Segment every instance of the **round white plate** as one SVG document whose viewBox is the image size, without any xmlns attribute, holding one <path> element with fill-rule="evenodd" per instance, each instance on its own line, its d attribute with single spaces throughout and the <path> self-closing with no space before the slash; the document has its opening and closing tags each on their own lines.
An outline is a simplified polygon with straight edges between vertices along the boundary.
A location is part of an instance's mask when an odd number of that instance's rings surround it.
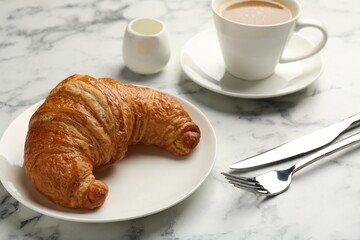
<svg viewBox="0 0 360 240">
<path fill-rule="evenodd" d="M 215 29 L 211 29 L 202 32 L 196 35 L 187 42 L 182 51 L 180 60 L 182 68 L 189 78 L 201 86 L 209 90 L 225 95 L 243 98 L 267 98 L 281 96 L 295 92 L 305 88 L 315 81 L 321 75 L 323 68 L 323 64 L 321 54 L 319 53 L 309 58 L 297 62 L 282 64 L 278 64 L 273 75 L 266 79 L 255 81 L 250 81 L 239 79 L 231 75 L 226 71 L 221 52 L 219 47 Z M 294 34 L 290 40 L 285 52 L 285 56 L 290 56 L 313 47 L 313 44 L 298 34 Z"/>
<path fill-rule="evenodd" d="M 34 105 L 25 111 L 10 124 L 0 141 L 0 179 L 3 185 L 12 196 L 27 207 L 43 214 L 56 218 L 73 221 L 84 222 L 108 222 L 132 219 L 152 214 L 168 208 L 182 201 L 196 190 L 203 182 L 209 174 L 214 164 L 216 152 L 216 140 L 215 133 L 209 121 L 195 106 L 184 100 L 177 97 L 194 121 L 201 129 L 201 139 L 199 144 L 191 154 L 186 157 L 175 157 L 164 150 L 153 146 L 138 145 L 130 147 L 125 159 L 121 160 L 110 166 L 98 169 L 94 173 L 96 177 L 106 182 L 109 187 L 109 194 L 103 206 L 95 210 L 74 210 L 61 207 L 53 203 L 36 191 L 25 174 L 23 167 L 24 144 L 29 120 L 34 111 L 40 106 L 41 102 Z"/>
</svg>

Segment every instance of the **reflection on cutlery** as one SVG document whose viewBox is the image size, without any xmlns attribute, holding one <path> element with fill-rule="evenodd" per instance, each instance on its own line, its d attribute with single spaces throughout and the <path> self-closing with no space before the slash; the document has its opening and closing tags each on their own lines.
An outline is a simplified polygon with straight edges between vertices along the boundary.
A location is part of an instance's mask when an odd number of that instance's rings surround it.
<svg viewBox="0 0 360 240">
<path fill-rule="evenodd" d="M 226 173 L 222 173 L 229 182 L 230 183 L 239 188 L 248 191 L 265 195 L 270 196 L 277 195 L 285 191 L 289 188 L 291 182 L 291 178 L 294 173 L 301 169 L 318 160 L 331 154 L 339 151 L 345 148 L 353 145 L 360 142 L 360 132 L 349 137 L 328 146 L 306 157 L 299 161 L 294 165 L 287 169 L 283 170 L 277 170 L 271 171 L 256 177 L 244 177 Z"/>
<path fill-rule="evenodd" d="M 294 157 L 303 154 L 310 152 L 326 145 L 330 143 L 335 140 L 338 136 L 356 126 L 360 125 L 360 113 L 358 113 L 339 122 L 327 127 L 294 140 L 265 152 L 243 160 L 233 163 L 228 166 L 232 169 L 239 169 L 243 170 L 252 168 L 273 163 Z"/>
</svg>

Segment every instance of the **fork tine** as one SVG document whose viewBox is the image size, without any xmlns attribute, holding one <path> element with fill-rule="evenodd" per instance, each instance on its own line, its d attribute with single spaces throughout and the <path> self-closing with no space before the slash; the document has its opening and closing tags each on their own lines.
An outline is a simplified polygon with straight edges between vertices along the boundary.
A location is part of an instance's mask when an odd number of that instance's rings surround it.
<svg viewBox="0 0 360 240">
<path fill-rule="evenodd" d="M 234 187 L 239 188 L 239 189 L 253 193 L 256 193 L 254 194 L 258 193 L 258 190 L 256 189 L 243 186 L 242 185 L 234 184 Z"/>
<path fill-rule="evenodd" d="M 250 181 L 254 179 L 254 178 L 245 177 L 241 176 L 234 175 L 229 173 L 224 172 L 220 173 L 226 177 L 237 179 L 241 179 L 245 181 Z"/>
<path fill-rule="evenodd" d="M 223 172 L 222 173 L 226 179 L 228 179 L 230 184 L 232 184 L 236 187 L 240 189 L 254 193 L 263 194 L 268 194 L 269 192 L 254 178 L 245 177 L 241 176 L 235 176 L 235 175 Z"/>
<path fill-rule="evenodd" d="M 245 187 L 237 184 L 234 185 L 234 186 L 245 191 L 251 192 L 252 193 L 259 194 L 268 195 L 269 193 L 266 189 L 262 188 L 257 189 Z"/>
<path fill-rule="evenodd" d="M 251 178 L 240 176 L 236 176 L 228 173 L 222 172 L 222 173 L 225 177 L 227 179 L 237 183 L 242 183 L 248 185 L 256 185 L 260 184 L 256 180 L 255 178 Z"/>
<path fill-rule="evenodd" d="M 258 190 L 264 189 L 262 188 L 264 187 L 259 184 L 249 184 L 245 182 L 234 181 L 230 180 L 231 181 L 227 181 L 231 184 L 241 186 L 245 188 L 256 189 L 256 190 L 260 189 Z"/>
</svg>

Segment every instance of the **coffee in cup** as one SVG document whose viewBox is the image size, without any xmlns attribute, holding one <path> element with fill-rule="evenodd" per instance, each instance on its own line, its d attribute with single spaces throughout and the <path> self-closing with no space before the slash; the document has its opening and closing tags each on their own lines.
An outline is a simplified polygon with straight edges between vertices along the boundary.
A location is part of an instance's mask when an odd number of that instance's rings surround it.
<svg viewBox="0 0 360 240">
<path fill-rule="evenodd" d="M 257 80 L 264 79 L 272 75 L 278 63 L 292 62 L 300 60 L 310 57 L 317 53 L 325 46 L 327 39 L 327 31 L 320 21 L 312 19 L 299 19 L 302 9 L 298 0 L 212 0 L 212 9 L 214 18 L 214 22 L 221 50 L 227 71 L 234 76 L 241 79 L 252 80 Z M 288 58 L 281 57 L 292 34 L 306 27 L 311 27 L 321 31 L 321 38 L 318 44 L 308 51 L 305 50 L 302 54 Z"/>
<path fill-rule="evenodd" d="M 229 20 L 243 24 L 260 25 L 265 25 L 276 24 L 288 21 L 293 18 L 297 14 L 294 10 L 282 3 L 274 1 L 266 0 L 251 0 L 247 1 L 241 0 L 233 1 L 227 2 L 221 5 L 219 11 L 220 15 Z"/>
</svg>

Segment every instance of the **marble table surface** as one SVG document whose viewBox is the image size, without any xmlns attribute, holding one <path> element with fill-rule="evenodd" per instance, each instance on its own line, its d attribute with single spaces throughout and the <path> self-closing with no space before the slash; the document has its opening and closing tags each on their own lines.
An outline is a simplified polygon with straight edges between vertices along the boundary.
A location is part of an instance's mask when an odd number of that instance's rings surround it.
<svg viewBox="0 0 360 240">
<path fill-rule="evenodd" d="M 227 183 L 220 173 L 228 170 L 228 164 L 268 149 L 336 122 L 359 111 L 360 93 L 359 64 L 357 59 L 360 54 L 360 2 L 347 0 L 332 1 L 322 0 L 303 0 L 303 17 L 319 19 L 326 25 L 329 33 L 329 40 L 322 52 L 324 70 L 321 76 L 307 88 L 287 96 L 265 99 L 244 99 L 225 96 L 202 88 L 183 73 L 179 59 L 182 48 L 191 37 L 213 26 L 209 0 L 184 1 L 180 0 L 80 0 L 76 1 L 14 0 L 0 0 L 0 136 L 19 114 L 33 104 L 44 98 L 59 81 L 74 73 L 87 74 L 96 77 L 111 77 L 120 79 L 124 82 L 148 86 L 177 95 L 191 102 L 203 112 L 215 129 L 218 145 L 216 162 L 208 178 L 193 194 L 177 205 L 153 215 L 126 221 L 106 223 L 79 223 L 55 219 L 36 212 L 17 202 L 0 183 L 0 239 L 165 239 L 210 240 L 241 239 L 360 239 L 360 151 L 355 148 L 325 159 L 298 173 L 290 189 L 285 193 L 273 198 L 266 198 L 236 189 Z M 161 73 L 148 76 L 136 74 L 124 67 L 121 48 L 124 30 L 127 24 L 135 17 L 154 17 L 164 22 L 169 32 L 172 54 L 169 64 Z M 316 33 L 304 30 L 302 33 L 316 40 Z"/>
</svg>

